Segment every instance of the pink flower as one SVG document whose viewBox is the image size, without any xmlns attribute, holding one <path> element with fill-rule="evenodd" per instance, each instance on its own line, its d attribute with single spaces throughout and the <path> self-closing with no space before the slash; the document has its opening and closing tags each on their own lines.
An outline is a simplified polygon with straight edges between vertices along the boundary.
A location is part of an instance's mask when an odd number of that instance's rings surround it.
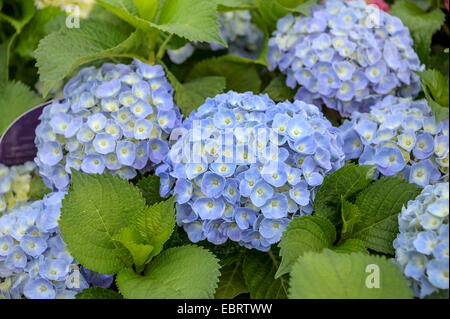
<svg viewBox="0 0 450 319">
<path fill-rule="evenodd" d="M 445 6 L 448 11 L 450 11 L 449 6 L 449 0 L 445 0 Z"/>
<path fill-rule="evenodd" d="M 369 4 L 375 5 L 380 9 L 386 12 L 389 12 L 390 10 L 390 8 L 388 4 L 383 0 L 365 0 L 366 3 Z M 447 0 L 447 4 L 448 2 L 450 0 Z"/>
</svg>

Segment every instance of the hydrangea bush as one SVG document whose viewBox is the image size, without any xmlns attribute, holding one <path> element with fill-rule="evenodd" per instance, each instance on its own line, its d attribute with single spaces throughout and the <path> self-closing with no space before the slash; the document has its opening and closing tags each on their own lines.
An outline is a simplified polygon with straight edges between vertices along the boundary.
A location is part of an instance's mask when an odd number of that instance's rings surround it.
<svg viewBox="0 0 450 319">
<path fill-rule="evenodd" d="M 267 95 L 255 95 L 250 92 L 239 94 L 231 91 L 208 100 L 185 120 L 182 129 L 174 130 L 172 138 L 180 137 L 171 147 L 167 161 L 155 170 L 161 181 L 161 196 L 167 196 L 170 192 L 177 195 L 177 221 L 186 231 L 191 241 L 196 242 L 205 239 L 215 244 L 222 244 L 229 238 L 247 247 L 266 251 L 273 244 L 279 241 L 282 233 L 291 218 L 312 213 L 312 205 L 315 191 L 326 175 L 342 166 L 344 162 L 342 143 L 337 131 L 315 106 L 300 101 L 275 104 Z"/>
<path fill-rule="evenodd" d="M 128 179 L 135 177 L 138 171 L 144 172 L 160 162 L 168 152 L 167 140 L 171 130 L 181 122 L 181 113 L 173 101 L 173 88 L 166 78 L 162 65 L 148 65 L 135 58 L 133 63 L 129 65 L 105 63 L 101 68 L 90 67 L 82 69 L 77 76 L 69 80 L 64 89 L 64 100 L 55 101 L 45 108 L 40 118 L 41 122 L 36 129 L 36 144 L 39 151 L 35 160 L 39 167 L 41 175 L 48 186 L 61 190 L 66 189 L 70 181 L 70 172 L 71 168 L 88 173 L 112 173 Z"/>
<path fill-rule="evenodd" d="M 441 292 L 449 289 L 449 182 L 426 186 L 418 197 L 408 203 L 407 207 L 404 207 L 398 218 L 399 223 L 400 233 L 394 242 L 394 247 L 396 250 L 396 261 L 401 267 L 405 275 L 408 279 L 413 289 L 415 296 L 422 298 L 431 294 Z"/>
<path fill-rule="evenodd" d="M 399 175 L 410 181 L 423 187 L 443 179 L 448 180 L 449 168 L 449 119 L 437 124 L 434 116 L 425 100 L 414 101 L 410 99 L 388 96 L 374 106 L 369 114 L 356 112 L 352 114 L 351 120 L 346 120 L 340 128 L 347 160 L 358 159 L 359 164 L 377 165 L 380 173 L 387 176 L 394 175 Z"/>
<path fill-rule="evenodd" d="M 324 104 L 329 108 L 338 110 L 342 116 L 348 116 L 355 111 L 366 112 L 374 104 L 390 93 L 414 98 L 420 90 L 419 76 L 413 72 L 423 70 L 421 63 L 412 46 L 413 42 L 408 30 L 399 19 L 373 6 L 369 6 L 362 0 L 354 1 L 330 0 L 310 7 L 310 17 L 288 15 L 278 21 L 276 30 L 269 41 L 268 61 L 270 70 L 280 69 L 287 76 L 286 85 L 292 88 L 300 86 L 295 98 L 320 106 Z"/>
<path fill-rule="evenodd" d="M 231 11 L 222 13 L 218 15 L 221 26 L 221 33 L 222 37 L 228 45 L 228 52 L 231 54 L 247 58 L 256 59 L 262 47 L 264 35 L 256 26 L 252 21 L 251 13 L 247 10 L 240 10 L 236 11 Z M 169 57 L 171 61 L 177 64 L 180 64 L 186 61 L 194 52 L 197 47 L 205 46 L 214 51 L 225 49 L 221 44 L 213 43 L 207 45 L 203 45 L 196 42 L 191 42 L 177 49 L 167 51 Z"/>
<path fill-rule="evenodd" d="M 65 192 L 57 192 L 46 196 L 43 200 L 33 202 L 15 209 L 0 218 L 0 298 L 20 298 L 39 299 L 72 298 L 83 289 L 89 287 L 89 283 L 80 271 L 76 262 L 69 254 L 59 232 L 58 221 L 60 215 L 61 201 L 64 196 Z M 95 282 L 108 288 L 112 281 L 112 276 L 98 275 L 102 279 Z"/>
<path fill-rule="evenodd" d="M 27 163 L 10 167 L 0 164 L 0 216 L 6 211 L 11 209 L 18 204 L 22 202 L 26 202 L 29 198 L 30 187 L 32 176 L 36 171 L 36 164 L 33 162 L 27 162 Z"/>
</svg>

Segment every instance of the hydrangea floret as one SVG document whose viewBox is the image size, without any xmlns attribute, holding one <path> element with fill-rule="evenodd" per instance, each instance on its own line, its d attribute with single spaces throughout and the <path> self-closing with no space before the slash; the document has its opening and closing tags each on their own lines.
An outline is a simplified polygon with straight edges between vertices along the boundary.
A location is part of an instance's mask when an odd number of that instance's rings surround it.
<svg viewBox="0 0 450 319">
<path fill-rule="evenodd" d="M 235 11 L 231 11 L 218 14 L 219 20 L 221 27 L 221 33 L 222 37 L 228 45 L 228 52 L 231 54 L 246 58 L 256 59 L 261 50 L 263 43 L 264 35 L 262 31 L 258 29 L 252 21 L 251 13 L 247 10 L 239 10 Z M 181 64 L 187 60 L 194 52 L 197 47 L 204 47 L 214 51 L 225 49 L 225 47 L 220 44 L 214 43 L 207 45 L 195 42 L 191 42 L 177 49 L 167 51 L 169 57 L 171 61 L 177 64 Z"/>
<path fill-rule="evenodd" d="M 38 151 L 35 161 L 46 184 L 59 190 L 66 190 L 70 180 L 70 172 L 71 168 L 88 173 L 104 173 L 118 174 L 123 178 L 130 179 L 135 177 L 138 171 L 144 172 L 161 162 L 168 152 L 168 138 L 172 129 L 180 124 L 182 116 L 180 111 L 173 101 L 173 88 L 166 78 L 162 65 L 150 65 L 135 59 L 131 65 L 105 63 L 101 68 L 90 67 L 82 69 L 76 77 L 69 80 L 64 89 L 64 100 L 55 101 L 45 108 L 40 118 L 41 122 L 36 129 L 36 143 Z"/>
<path fill-rule="evenodd" d="M 0 217 L 0 298 L 18 298 L 39 299 L 72 298 L 83 289 L 89 287 L 89 283 L 80 271 L 76 262 L 69 254 L 59 232 L 58 223 L 64 192 L 56 192 L 45 196 L 43 200 L 36 201 L 12 210 L 12 211 Z M 106 275 L 100 275 L 103 279 L 102 285 L 109 286 L 112 282 L 112 276 Z"/>
<path fill-rule="evenodd" d="M 184 228 L 193 243 L 206 239 L 215 244 L 223 244 L 228 238 L 246 247 L 266 251 L 279 240 L 288 222 L 296 216 L 312 213 L 313 198 L 318 187 L 322 184 L 324 177 L 344 164 L 344 154 L 341 140 L 337 131 L 323 115 L 316 106 L 299 101 L 275 104 L 267 95 L 255 95 L 250 92 L 241 94 L 231 91 L 209 99 L 183 122 L 183 127 L 173 130 L 171 138 L 174 142 L 165 163 L 156 169 L 156 174 L 160 176 L 161 184 L 160 192 L 162 196 L 176 194 L 177 223 Z"/>
<path fill-rule="evenodd" d="M 449 182 L 433 185 L 429 185 L 425 187 L 420 195 L 414 200 L 409 201 L 406 207 L 403 207 L 402 211 L 398 218 L 400 233 L 394 241 L 394 247 L 396 251 L 395 261 L 400 265 L 412 288 L 416 297 L 424 298 L 424 297 L 434 293 L 439 293 L 449 289 Z"/>
<path fill-rule="evenodd" d="M 351 120 L 346 120 L 340 128 L 347 160 L 358 159 L 360 165 L 377 165 L 379 173 L 386 176 L 399 175 L 410 181 L 424 187 L 442 180 L 448 180 L 449 168 L 449 123 L 448 119 L 437 124 L 434 116 L 426 100 L 414 101 L 408 98 L 403 98 L 388 96 L 374 106 L 369 114 L 356 112 L 352 115 Z"/>
<path fill-rule="evenodd" d="M 0 164 L 0 216 L 5 212 L 12 209 L 17 205 L 28 201 L 32 177 L 37 171 L 35 162 L 26 162 L 25 164 L 12 166 L 10 167 Z"/>
<path fill-rule="evenodd" d="M 392 16 L 374 6 L 369 6 L 362 0 L 353 1 L 329 0 L 311 7 L 309 17 L 288 15 L 278 21 L 276 30 L 269 41 L 268 61 L 270 70 L 278 69 L 287 76 L 286 85 L 292 88 L 300 87 L 297 92 L 296 99 L 338 110 L 342 116 L 349 116 L 353 111 L 368 112 L 371 106 L 389 94 L 396 94 L 407 97 L 416 96 L 420 91 L 420 77 L 412 71 L 423 71 L 421 63 L 413 48 L 413 41 L 408 30 L 397 17 Z"/>
</svg>

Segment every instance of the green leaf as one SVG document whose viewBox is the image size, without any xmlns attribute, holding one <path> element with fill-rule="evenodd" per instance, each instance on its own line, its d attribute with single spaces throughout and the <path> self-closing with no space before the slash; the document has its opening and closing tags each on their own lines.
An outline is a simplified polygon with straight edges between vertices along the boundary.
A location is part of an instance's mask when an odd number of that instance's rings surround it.
<svg viewBox="0 0 450 319">
<path fill-rule="evenodd" d="M 275 273 L 279 266 L 279 261 L 270 250 L 269 253 L 264 253 L 253 249 L 248 251 L 243 264 L 243 275 L 252 299 L 285 299 L 287 295 L 288 284 L 285 277 L 281 277 L 275 280 Z"/>
<path fill-rule="evenodd" d="M 0 46 L 0 87 L 4 85 L 5 85 L 8 80 L 8 70 L 9 66 L 8 57 L 8 45 L 5 43 L 1 43 Z"/>
<path fill-rule="evenodd" d="M 136 185 L 141 191 L 147 203 L 147 205 L 152 205 L 163 200 L 160 196 L 159 192 L 160 184 L 160 180 L 158 176 L 152 175 L 148 175 L 148 176 L 139 180 Z"/>
<path fill-rule="evenodd" d="M 361 216 L 360 217 L 361 214 L 357 206 L 354 204 L 342 198 L 341 201 L 341 208 L 342 224 L 341 239 L 345 239 L 348 235 L 352 233 L 355 226 L 359 221 Z"/>
<path fill-rule="evenodd" d="M 437 123 L 441 122 L 449 117 L 449 86 L 448 82 L 444 76 L 440 72 L 436 70 L 426 70 L 426 71 L 419 73 L 421 84 L 423 89 L 429 105 L 435 114 L 436 119 Z"/>
<path fill-rule="evenodd" d="M 336 226 L 341 225 L 341 214 L 340 205 L 341 197 L 347 200 L 350 199 L 370 184 L 373 179 L 375 171 L 374 166 L 366 165 L 361 165 L 349 164 L 334 172 L 328 177 L 325 178 L 315 198 L 314 205 L 314 210 L 316 215 L 326 217 Z"/>
<path fill-rule="evenodd" d="M 243 259 L 241 254 L 237 258 L 225 265 L 220 270 L 221 274 L 217 289 L 216 290 L 214 298 L 217 299 L 231 299 L 243 293 L 248 293 L 248 288 L 245 283 L 243 275 L 242 267 Z"/>
<path fill-rule="evenodd" d="M 403 1 L 396 1 L 394 5 L 391 6 L 390 14 L 399 17 L 402 21 L 409 29 L 413 38 L 415 50 L 423 63 L 428 64 L 429 62 L 430 50 L 431 42 L 433 34 L 441 28 L 445 20 L 445 14 L 439 9 L 435 9 L 429 12 L 427 12 L 416 5 L 414 2 L 401 0 Z"/>
<path fill-rule="evenodd" d="M 139 271 L 143 271 L 143 266 L 150 260 L 150 255 L 155 247 L 147 244 L 141 244 L 139 235 L 132 227 L 128 226 L 128 227 L 122 229 L 117 236 L 114 237 L 114 239 L 120 242 L 130 253 L 133 259 L 134 264 Z"/>
<path fill-rule="evenodd" d="M 47 194 L 51 192 L 51 189 L 48 188 L 43 181 L 42 177 L 38 175 L 34 175 L 31 180 L 30 187 L 29 196 L 34 200 L 40 200 Z"/>
<path fill-rule="evenodd" d="M 269 95 L 271 99 L 277 102 L 282 102 L 287 100 L 291 100 L 294 98 L 295 94 L 295 90 L 292 89 L 286 86 L 285 81 L 285 77 L 280 75 L 279 75 L 272 80 L 264 90 L 262 93 L 265 93 Z"/>
<path fill-rule="evenodd" d="M 145 208 L 145 201 L 140 191 L 127 181 L 116 176 L 106 175 L 96 175 L 84 174 L 72 169 L 72 184 L 62 203 L 60 222 L 61 233 L 69 251 L 74 258 L 85 267 L 98 272 L 106 274 L 116 273 L 126 266 L 130 266 L 128 252 L 114 239 L 122 228 L 126 227 L 132 218 L 139 212 Z"/>
<path fill-rule="evenodd" d="M 0 87 L 0 137 L 11 123 L 17 119 L 21 115 L 32 108 L 42 103 L 42 99 L 28 88 L 27 86 L 20 82 L 7 82 L 6 84 Z"/>
<path fill-rule="evenodd" d="M 450 56 L 448 47 L 447 49 L 443 49 L 435 50 L 432 55 L 430 61 L 430 68 L 433 69 L 439 69 L 442 73 L 448 82 L 449 80 L 449 70 L 450 72 L 449 64 Z"/>
<path fill-rule="evenodd" d="M 432 99 L 442 106 L 449 108 L 449 84 L 443 75 L 439 71 L 435 70 L 426 70 L 426 71 L 419 73 L 424 89 L 429 94 Z"/>
<path fill-rule="evenodd" d="M 213 298 L 220 273 L 218 261 L 213 254 L 202 248 L 194 246 L 183 246 L 181 247 L 171 248 L 163 252 L 150 263 L 145 276 L 141 276 L 135 273 L 130 269 L 123 269 L 118 275 L 116 280 L 118 288 L 125 298 L 134 299 L 164 299 Z"/>
<path fill-rule="evenodd" d="M 408 299 L 414 296 L 406 281 L 400 268 L 389 259 L 381 256 L 370 256 L 362 253 L 340 254 L 329 250 L 325 250 L 321 253 L 309 252 L 304 254 L 294 265 L 291 275 L 289 298 L 298 299 Z M 379 288 L 370 284 L 376 282 L 376 274 L 379 273 Z M 370 267 L 376 267 L 375 271 Z"/>
<path fill-rule="evenodd" d="M 14 18 L 7 15 L 2 12 L 0 12 L 0 21 L 4 20 L 13 26 L 16 30 L 17 34 L 21 33 L 22 30 L 32 18 L 36 12 L 36 8 L 33 0 L 22 0 L 17 3 L 20 7 L 20 11 L 21 15 L 20 18 Z"/>
<path fill-rule="evenodd" d="M 341 253 L 348 253 L 357 252 L 366 253 L 367 255 L 367 250 L 364 244 L 364 242 L 358 239 L 347 239 L 342 243 L 338 245 L 331 248 L 330 249 L 336 252 Z"/>
<path fill-rule="evenodd" d="M 320 251 L 325 248 L 331 247 L 336 239 L 336 230 L 332 223 L 326 218 L 319 216 L 301 216 L 290 221 L 283 234 L 279 244 L 282 260 L 281 264 L 276 273 L 275 278 L 278 278 L 283 275 L 290 272 L 292 266 L 299 256 L 308 251 Z"/>
<path fill-rule="evenodd" d="M 259 94 L 261 86 L 261 80 L 258 73 L 258 68 L 259 66 L 257 62 L 248 59 L 244 59 L 231 55 L 227 55 L 223 56 L 206 59 L 198 63 L 192 68 L 187 77 L 187 82 L 198 78 L 210 76 L 221 76 L 226 78 L 226 91 L 232 90 L 238 92 L 244 92 L 251 91 Z"/>
<path fill-rule="evenodd" d="M 220 27 L 216 13 L 216 5 L 213 1 L 207 0 L 172 0 L 163 2 L 159 11 L 156 24 L 138 17 L 138 10 L 132 0 L 98 0 L 97 2 L 110 11 L 122 19 L 135 27 L 152 33 L 154 29 L 175 34 L 193 41 L 208 42 L 214 42 L 219 43 L 225 46 L 227 45 L 222 38 L 220 34 Z"/>
<path fill-rule="evenodd" d="M 255 0 L 256 4 L 261 15 L 265 22 L 269 25 L 271 29 L 274 29 L 278 20 L 283 17 L 289 13 L 300 13 L 304 15 L 309 16 L 309 7 L 318 1 L 314 0 Z"/>
<path fill-rule="evenodd" d="M 194 79 L 183 84 L 179 83 L 179 82 L 174 85 L 175 91 L 175 99 L 178 106 L 184 115 L 188 116 L 192 111 L 197 109 L 200 106 L 205 103 L 206 98 L 215 96 L 223 92 L 226 86 L 226 81 L 225 77 L 219 76 L 208 76 L 200 78 Z"/>
<path fill-rule="evenodd" d="M 173 231 L 175 224 L 175 213 L 174 204 L 175 196 L 171 196 L 168 200 L 158 203 L 146 208 L 137 214 L 130 223 L 130 227 L 138 233 L 141 239 L 140 244 L 152 245 L 153 249 L 148 258 L 147 262 L 152 258 L 161 252 L 164 244 L 170 237 Z"/>
<path fill-rule="evenodd" d="M 112 290 L 99 287 L 92 287 L 83 290 L 74 297 L 77 299 L 123 299 L 123 297 L 118 293 Z"/>
<path fill-rule="evenodd" d="M 158 0 L 133 0 L 133 2 L 139 13 L 139 16 L 144 19 L 152 22 L 156 15 L 158 8 Z"/>
<path fill-rule="evenodd" d="M 49 6 L 38 10 L 31 20 L 23 29 L 18 39 L 15 50 L 23 57 L 28 58 L 34 58 L 33 52 L 37 47 L 40 40 L 52 32 L 59 30 L 63 26 L 65 25 L 66 15 L 62 10 L 56 7 Z"/>
<path fill-rule="evenodd" d="M 255 8 L 255 1 L 253 0 L 215 0 L 216 3 L 218 7 L 218 11 L 223 11 L 242 10 L 246 10 Z"/>
<path fill-rule="evenodd" d="M 360 218 L 360 222 L 355 225 L 353 231 L 348 238 L 356 238 L 362 240 L 367 248 L 380 252 L 388 254 L 394 254 L 394 249 L 392 244 L 398 233 L 398 215 L 401 211 L 402 207 L 410 200 L 414 199 L 420 194 L 421 188 L 417 185 L 397 177 L 386 177 L 376 181 L 366 189 L 360 193 L 356 200 L 356 204 L 361 212 Z"/>
<path fill-rule="evenodd" d="M 73 28 L 62 28 L 60 31 L 52 33 L 41 40 L 35 53 L 41 81 L 43 94 L 47 95 L 51 88 L 82 65 L 100 59 L 118 57 L 128 57 L 139 56 L 142 46 L 144 40 L 142 32 L 137 31 L 130 33 L 128 29 L 119 28 L 116 24 L 110 24 L 105 21 L 101 21 L 85 20 L 79 29 Z"/>
</svg>

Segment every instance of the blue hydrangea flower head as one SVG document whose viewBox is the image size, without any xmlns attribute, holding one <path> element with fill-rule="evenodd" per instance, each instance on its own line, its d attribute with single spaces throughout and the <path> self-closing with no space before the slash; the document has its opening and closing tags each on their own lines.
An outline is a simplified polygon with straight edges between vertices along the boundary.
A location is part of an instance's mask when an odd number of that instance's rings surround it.
<svg viewBox="0 0 450 319">
<path fill-rule="evenodd" d="M 264 36 L 263 32 L 257 28 L 255 24 L 253 23 L 250 11 L 246 10 L 237 10 L 218 14 L 222 37 L 228 45 L 228 53 L 242 57 L 253 59 L 257 58 L 262 48 Z M 166 50 L 171 61 L 177 64 L 181 64 L 187 60 L 195 51 L 196 48 L 206 47 L 207 49 L 215 51 L 225 49 L 221 44 L 216 43 L 212 43 L 208 45 L 192 42 L 185 45 L 177 49 L 171 50 Z"/>
<path fill-rule="evenodd" d="M 53 102 L 45 108 L 40 118 L 41 122 L 37 128 L 35 141 L 38 151 L 35 161 L 47 186 L 59 190 L 66 190 L 70 182 L 71 168 L 88 173 L 104 173 L 118 174 L 123 178 L 132 179 L 138 171 L 144 172 L 159 164 L 168 151 L 168 138 L 172 129 L 180 125 L 182 116 L 180 111 L 173 101 L 173 88 L 166 78 L 163 68 L 159 65 L 149 65 L 136 59 L 129 65 L 105 63 L 101 68 L 90 67 L 82 69 L 76 77 L 69 80 L 64 89 L 64 99 Z"/>
<path fill-rule="evenodd" d="M 30 196 L 31 181 L 34 175 L 38 174 L 37 168 L 35 162 L 26 162 L 25 164 L 8 167 L 0 163 L 0 216 L 4 213 L 23 203 L 27 202 Z"/>
<path fill-rule="evenodd" d="M 28 203 L 12 210 L 0 218 L 0 298 L 18 298 L 39 299 L 72 298 L 83 289 L 88 288 L 90 284 L 106 287 L 112 283 L 112 276 L 96 274 L 90 271 L 86 277 L 80 272 L 79 265 L 68 252 L 59 232 L 58 223 L 64 192 L 57 192 L 46 195 L 43 200 Z"/>
<path fill-rule="evenodd" d="M 177 223 L 185 229 L 191 241 L 196 242 L 206 239 L 215 244 L 223 244 L 228 238 L 246 247 L 267 251 L 271 245 L 278 242 L 288 222 L 296 216 L 312 213 L 313 198 L 324 177 L 343 165 L 345 156 L 338 132 L 323 115 L 316 106 L 299 101 L 275 104 L 267 95 L 255 95 L 250 92 L 241 94 L 232 91 L 208 99 L 184 121 L 182 127 L 172 130 L 170 151 L 163 163 L 155 170 L 161 181 L 161 196 L 176 194 Z"/>
<path fill-rule="evenodd" d="M 398 175 L 423 187 L 444 180 L 448 180 L 449 172 L 449 119 L 436 124 L 434 115 L 428 105 L 426 100 L 413 101 L 409 98 L 401 98 L 393 96 L 388 96 L 372 107 L 370 113 L 353 112 L 350 120 L 345 120 L 343 124 L 339 129 L 344 143 L 344 149 L 347 160 L 356 159 L 363 165 L 377 165 L 379 173 L 383 175 Z"/>
<path fill-rule="evenodd" d="M 290 14 L 279 20 L 277 24 L 277 29 L 270 38 L 267 59 L 270 70 L 278 69 L 287 76 L 286 85 L 292 88 L 299 87 L 295 98 L 320 106 L 325 105 L 329 108 L 338 110 L 342 116 L 349 116 L 353 111 L 368 112 L 371 106 L 389 94 L 398 94 L 405 97 L 416 96 L 420 91 L 419 76 L 412 71 L 424 70 L 413 48 L 413 41 L 408 30 L 399 19 L 373 6 L 369 6 L 362 0 L 351 1 L 339 0 L 328 0 L 310 7 L 310 16 L 306 17 L 302 15 L 298 17 Z"/>
<path fill-rule="evenodd" d="M 448 292 L 449 286 L 449 182 L 433 185 L 429 185 L 424 188 L 419 196 L 414 200 L 409 201 L 406 207 L 403 207 L 402 211 L 398 218 L 400 232 L 393 244 L 396 251 L 395 261 L 400 265 L 412 288 L 416 297 L 423 298 L 433 293 Z"/>
</svg>

